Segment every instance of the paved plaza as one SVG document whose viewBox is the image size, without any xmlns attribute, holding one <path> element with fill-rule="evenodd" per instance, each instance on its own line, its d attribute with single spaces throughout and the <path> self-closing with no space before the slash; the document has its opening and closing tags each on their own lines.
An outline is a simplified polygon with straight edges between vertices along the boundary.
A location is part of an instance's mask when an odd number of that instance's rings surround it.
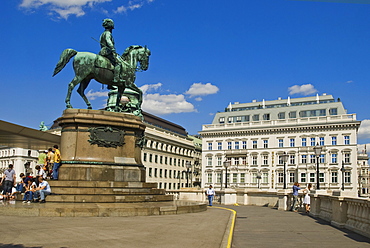
<svg viewBox="0 0 370 248">
<path fill-rule="evenodd" d="M 277 210 L 266 207 L 244 206 L 213 206 L 204 212 L 178 215 L 150 216 L 124 217 L 38 217 L 1 216 L 1 226 L 0 247 L 46 247 L 163 247 L 185 247 L 190 248 L 194 247 L 211 248 L 226 247 L 233 216 L 232 212 L 222 208 L 230 208 L 237 211 L 232 248 L 257 247 L 295 247 L 299 248 L 310 247 L 370 247 L 370 239 L 344 229 L 338 229 L 323 221 L 315 219 L 303 213 L 297 213 Z"/>
</svg>

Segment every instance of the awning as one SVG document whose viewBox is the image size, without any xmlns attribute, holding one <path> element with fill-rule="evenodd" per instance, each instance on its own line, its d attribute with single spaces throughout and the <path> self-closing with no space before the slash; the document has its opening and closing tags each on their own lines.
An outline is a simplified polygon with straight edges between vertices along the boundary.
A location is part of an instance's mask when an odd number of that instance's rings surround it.
<svg viewBox="0 0 370 248">
<path fill-rule="evenodd" d="M 60 145 L 61 136 L 53 134 L 47 132 L 29 128 L 18 125 L 0 120 L 0 146 L 11 147 L 17 147 L 26 149 L 39 150 L 46 150 L 54 145 Z"/>
</svg>

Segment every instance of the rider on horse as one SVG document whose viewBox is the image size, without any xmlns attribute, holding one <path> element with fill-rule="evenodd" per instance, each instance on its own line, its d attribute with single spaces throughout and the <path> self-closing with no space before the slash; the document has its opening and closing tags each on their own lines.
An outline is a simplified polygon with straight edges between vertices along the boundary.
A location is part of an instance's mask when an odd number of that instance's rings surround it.
<svg viewBox="0 0 370 248">
<path fill-rule="evenodd" d="M 105 29 L 105 31 L 101 34 L 100 39 L 101 49 L 99 53 L 99 55 L 101 55 L 109 59 L 112 64 L 113 64 L 114 68 L 114 77 L 113 82 L 116 83 L 121 83 L 124 81 L 121 77 L 122 65 L 123 61 L 122 59 L 116 52 L 114 40 L 112 34 L 112 29 L 114 29 L 114 24 L 113 20 L 109 19 L 104 19 L 102 25 Z"/>
</svg>

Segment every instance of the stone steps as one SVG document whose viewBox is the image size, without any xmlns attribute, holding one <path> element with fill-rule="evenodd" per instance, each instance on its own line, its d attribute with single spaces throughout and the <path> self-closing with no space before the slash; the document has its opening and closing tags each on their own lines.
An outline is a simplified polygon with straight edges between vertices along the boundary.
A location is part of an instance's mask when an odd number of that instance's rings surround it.
<svg viewBox="0 0 370 248">
<path fill-rule="evenodd" d="M 165 190 L 164 189 L 134 188 L 84 188 L 76 188 L 56 187 L 52 187 L 52 192 L 59 195 L 61 194 L 66 195 L 74 195 L 78 194 L 89 195 L 93 194 L 94 195 L 106 195 L 110 194 L 119 195 L 142 195 L 146 194 L 153 195 L 161 195 L 165 194 Z"/>
<path fill-rule="evenodd" d="M 75 195 L 50 195 L 46 197 L 47 202 L 52 202 L 75 203 L 125 203 L 146 202 L 156 202 L 169 201 L 173 201 L 173 195 L 83 195 L 77 194 Z"/>
<path fill-rule="evenodd" d="M 79 180 L 74 181 L 52 180 L 47 180 L 51 187 L 66 187 L 66 188 L 70 187 L 75 188 L 73 187 L 78 187 L 105 188 L 157 188 L 157 183 L 134 182 L 130 182 L 108 181 L 77 181 Z"/>
</svg>

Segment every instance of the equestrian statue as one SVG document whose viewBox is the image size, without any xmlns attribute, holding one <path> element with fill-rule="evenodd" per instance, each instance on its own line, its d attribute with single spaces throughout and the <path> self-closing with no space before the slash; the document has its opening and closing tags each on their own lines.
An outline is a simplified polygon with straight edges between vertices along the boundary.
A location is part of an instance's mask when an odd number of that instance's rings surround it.
<svg viewBox="0 0 370 248">
<path fill-rule="evenodd" d="M 53 76 L 59 73 L 74 56 L 73 67 L 75 76 L 69 84 L 67 95 L 65 100 L 67 108 L 72 108 L 70 100 L 73 89 L 80 83 L 77 91 L 84 100 L 88 107 L 88 109 L 92 109 L 91 104 L 84 93 L 92 78 L 100 83 L 107 85 L 110 90 L 108 102 L 106 110 L 116 112 L 128 112 L 141 117 L 142 91 L 135 85 L 136 71 L 147 71 L 149 64 L 149 57 L 151 54 L 150 50 L 146 47 L 135 45 L 128 47 L 121 56 L 116 53 L 112 32 L 114 28 L 114 22 L 110 19 L 104 19 L 102 25 L 105 29 L 100 38 L 101 51 L 97 54 L 86 52 L 78 52 L 73 49 L 65 49 L 62 53 L 58 62 L 54 70 Z M 129 101 L 122 105 L 121 98 L 124 94 Z"/>
</svg>

